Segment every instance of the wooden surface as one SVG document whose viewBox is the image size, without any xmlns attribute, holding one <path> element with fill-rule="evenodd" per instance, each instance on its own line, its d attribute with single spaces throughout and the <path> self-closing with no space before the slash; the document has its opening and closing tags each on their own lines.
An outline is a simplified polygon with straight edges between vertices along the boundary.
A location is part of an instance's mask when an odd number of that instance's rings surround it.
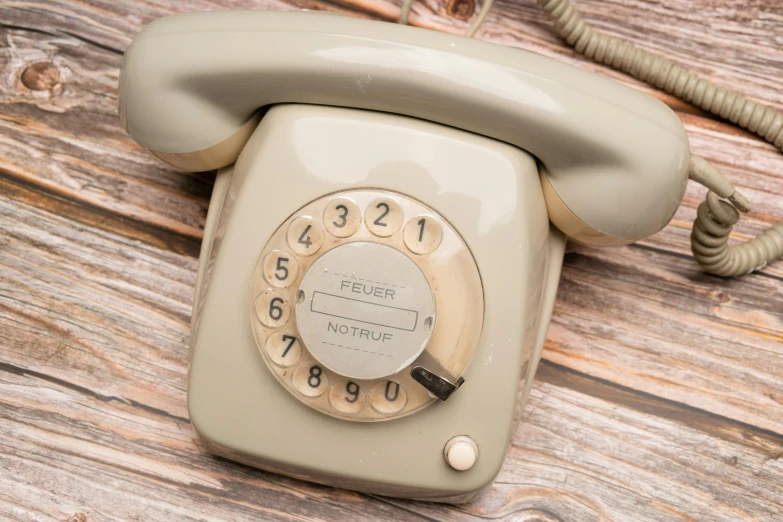
<svg viewBox="0 0 783 522">
<path fill-rule="evenodd" d="M 540 371 L 508 458 L 495 484 L 471 504 L 452 506 L 371 497 L 294 480 L 206 456 L 194 446 L 186 409 L 187 338 L 200 239 L 214 174 L 190 175 L 172 172 L 156 163 L 123 133 L 117 115 L 117 78 L 123 50 L 143 25 L 169 12 L 227 8 L 319 9 L 390 21 L 399 14 L 397 0 L 139 0 L 1 0 L 0 5 L 0 415 L 0 519 L 77 521 L 118 520 L 521 520 L 695 520 L 783 520 L 783 262 L 739 280 L 726 281 L 701 273 L 689 256 L 688 232 L 703 190 L 691 184 L 679 213 L 664 231 L 636 245 L 615 249 L 570 248 Z M 783 5 L 777 0 L 579 0 L 583 15 L 602 29 L 670 57 L 783 111 Z M 688 129 L 693 150 L 723 168 L 756 206 L 736 230 L 736 238 L 746 237 L 783 218 L 783 154 L 752 136 L 678 101 L 653 93 L 676 109 Z M 533 0 L 499 0 L 477 37 L 536 51 L 652 91 L 629 78 L 583 61 L 557 39 Z M 465 30 L 481 3 L 473 0 L 416 0 L 412 24 L 457 33 Z"/>
</svg>

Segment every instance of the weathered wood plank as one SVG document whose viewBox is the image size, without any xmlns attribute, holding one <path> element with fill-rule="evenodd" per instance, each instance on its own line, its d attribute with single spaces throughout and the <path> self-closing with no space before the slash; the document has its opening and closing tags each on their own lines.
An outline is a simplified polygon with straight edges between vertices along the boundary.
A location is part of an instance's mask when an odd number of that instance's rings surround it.
<svg viewBox="0 0 783 522">
<path fill-rule="evenodd" d="M 573 369 L 635 389 L 778 432 L 783 432 L 783 383 L 780 379 L 783 363 L 783 285 L 778 279 L 758 277 L 716 285 L 713 277 L 702 274 L 695 266 L 683 271 L 681 259 L 647 249 L 627 247 L 613 251 L 577 249 L 568 256 L 546 345 L 546 359 Z"/>
<path fill-rule="evenodd" d="M 0 93 L 4 115 L 0 122 L 5 138 L 0 146 L 4 159 L 1 164 L 8 176 L 45 186 L 55 193 L 184 235 L 199 239 L 212 177 L 175 173 L 161 166 L 128 139 L 119 127 L 116 112 L 116 87 L 106 88 L 107 77 L 115 76 L 120 58 L 111 56 L 106 68 L 86 71 L 82 63 L 98 64 L 97 56 L 107 58 L 99 48 L 84 53 L 78 41 L 51 37 L 6 29 L 6 62 L 10 71 Z M 783 157 L 770 146 L 739 131 L 726 135 L 732 128 L 725 124 L 713 124 L 699 116 L 682 113 L 691 134 L 694 150 L 713 160 L 730 175 L 755 203 L 755 211 L 737 226 L 738 239 L 757 234 L 771 223 L 783 218 L 778 172 L 783 168 Z M 703 190 L 694 185 L 670 228 L 662 233 L 658 248 L 673 248 L 684 254 L 688 252 L 687 233 L 672 229 L 689 229 Z M 18 79 L 29 64 L 54 63 L 63 83 L 76 70 L 82 70 L 84 75 L 51 93 L 26 91 Z M 44 51 L 57 53 L 55 62 L 44 62 Z M 767 269 L 775 272 L 780 268 L 776 265 Z M 24 52 L 12 50 L 21 46 Z"/>
<path fill-rule="evenodd" d="M 783 438 L 650 397 L 645 397 L 545 364 L 526 415 L 497 483 L 473 504 L 449 506 L 368 497 L 273 475 L 203 455 L 191 441 L 188 423 L 116 401 L 106 401 L 31 374 L 3 372 L 1 381 L 5 392 L 0 402 L 0 459 L 5 470 L 3 493 L 16 501 L 13 505 L 0 502 L 0 513 L 6 518 L 23 520 L 24 509 L 60 520 L 81 512 L 90 520 L 142 519 L 147 520 L 367 520 L 473 520 L 491 518 L 522 520 L 673 520 L 681 518 L 723 521 L 742 519 L 771 520 L 781 513 L 780 456 L 783 451 Z"/>
<path fill-rule="evenodd" d="M 0 410 L 5 428 L 3 455 L 12 455 L 5 468 L 13 471 L 12 496 L 26 505 L 39 495 L 52 499 L 52 509 L 68 506 L 97 520 L 108 519 L 107 513 L 122 519 L 146 515 L 146 520 L 198 518 L 202 513 L 217 519 L 288 519 L 292 503 L 321 519 L 331 519 L 347 501 L 360 513 L 384 519 L 407 519 L 407 513 L 374 512 L 388 503 L 297 482 L 208 458 L 193 447 L 184 407 L 187 319 L 194 266 L 192 258 L 149 246 L 136 253 L 123 236 L 72 221 L 44 209 L 32 209 L 24 202 L 1 200 L 2 223 L 17 219 L 3 245 L 0 266 L 9 267 L 11 257 L 23 260 L 25 272 L 3 270 L 0 332 L 18 334 L 21 338 L 3 339 L 0 360 L 15 362 L 2 368 Z M 582 520 L 601 515 L 620 520 L 665 519 L 669 512 L 692 505 L 690 497 L 698 493 L 698 508 L 718 520 L 731 520 L 732 512 L 719 494 L 725 486 L 701 477 L 678 497 L 649 496 L 629 497 L 625 488 L 659 488 L 663 493 L 682 490 L 681 475 L 692 475 L 691 461 L 657 481 L 653 471 L 640 473 L 623 437 L 638 437 L 625 418 L 608 420 L 618 440 L 608 445 L 603 426 L 585 432 L 584 418 L 595 419 L 596 405 L 582 393 L 611 401 L 615 396 L 642 403 L 647 420 L 675 456 L 687 460 L 711 436 L 722 449 L 721 438 L 741 446 L 752 444 L 753 452 L 730 446 L 718 454 L 773 464 L 783 442 L 762 431 L 746 430 L 729 420 L 715 421 L 707 414 L 621 391 L 607 383 L 602 396 L 580 378 L 552 375 L 566 370 L 551 366 L 540 375 L 540 382 L 573 388 L 582 383 L 572 403 L 585 409 L 577 415 L 561 402 L 551 402 L 552 389 L 537 396 L 544 410 L 536 424 L 527 417 L 515 439 L 516 445 L 497 485 L 470 507 L 447 508 L 395 501 L 395 505 L 435 518 L 469 519 L 469 515 L 536 517 L 540 513 L 553 513 L 564 520 Z M 638 250 L 630 247 L 602 260 L 570 253 L 547 358 L 556 359 L 561 350 L 574 349 L 575 358 L 592 356 L 591 335 L 579 333 L 578 346 L 560 338 L 561 324 L 569 328 L 574 315 L 589 328 L 602 321 L 587 313 L 596 306 L 594 295 L 613 291 L 602 287 L 633 279 Z M 749 503 L 742 509 L 762 520 L 774 508 L 774 501 L 743 491 L 740 497 Z M 690 426 L 693 447 L 683 446 L 675 429 L 654 420 L 666 408 L 675 422 Z M 686 303 L 726 299 L 718 296 L 695 298 L 679 285 L 669 295 L 655 297 L 668 303 L 677 297 Z M 97 304 L 106 304 L 98 321 L 73 324 L 72 319 Z M 134 286 L 149 285 L 135 291 L 114 288 L 131 263 Z M 585 477 L 585 463 L 569 466 L 584 447 L 583 435 L 590 440 L 589 474 Z M 748 291 L 755 300 L 747 308 L 765 310 L 761 292 Z M 622 315 L 622 301 L 617 319 L 606 329 L 638 320 Z M 554 425 L 552 417 L 575 416 L 570 424 Z M 692 458 L 706 466 L 716 465 L 700 453 Z M 618 466 L 625 470 L 627 485 L 615 477 Z M 279 502 L 280 510 L 267 511 L 270 501 Z M 575 284 L 593 287 L 581 292 L 572 291 Z M 734 484 L 752 484 L 754 480 L 739 477 Z M 149 500 L 145 491 L 166 492 Z M 177 337 L 167 341 L 161 334 L 174 331 Z M 649 296 L 635 295 L 626 299 L 635 302 Z M 655 295 L 658 288 L 636 287 Z M 669 466 L 668 455 L 655 466 Z M 112 310 L 111 303 L 122 304 L 122 311 Z M 7 326 L 20 320 L 25 328 Z M 680 260 L 660 255 L 674 265 Z M 602 332 L 600 342 L 613 336 Z M 694 424 L 693 416 L 708 419 Z M 581 295 L 587 303 L 572 302 Z M 663 271 L 658 260 L 650 264 Z M 607 454 L 608 462 L 595 460 Z M 712 487 L 712 497 L 702 491 Z"/>
<path fill-rule="evenodd" d="M 207 201 L 210 178 L 174 173 L 158 165 L 129 140 L 118 127 L 114 105 L 105 101 L 107 97 L 116 97 L 116 90 L 99 90 L 111 74 L 104 71 L 119 65 L 118 58 L 100 49 L 85 51 L 77 40 L 66 46 L 63 39 L 13 30 L 7 33 L 12 43 L 27 50 L 55 46 L 61 69 L 86 71 L 76 83 L 84 82 L 83 88 L 65 86 L 60 94 L 43 101 L 66 112 L 43 111 L 32 104 L 13 99 L 5 107 L 4 123 L 14 117 L 28 124 L 5 126 L 6 138 L 0 147 L 5 153 L 6 175 L 14 180 L 40 185 L 67 200 L 131 218 L 141 224 L 129 232 L 130 236 L 160 243 L 163 232 L 168 233 L 167 242 L 192 254 L 196 252 Z M 725 135 L 723 123 L 708 129 L 710 121 L 696 115 L 684 114 L 695 148 L 709 152 L 756 204 L 757 212 L 742 221 L 737 228 L 739 237 L 757 234 L 771 222 L 783 218 L 783 196 L 776 166 L 783 163 L 781 155 L 766 144 L 742 134 Z M 703 190 L 692 184 L 685 203 L 667 230 L 641 244 L 685 255 L 689 252 L 688 239 L 689 229 Z M 619 376 L 632 375 L 645 366 L 652 386 L 671 372 L 670 367 L 624 357 L 625 366 L 612 368 Z M 570 349 L 563 349 L 557 359 L 559 363 L 610 379 L 600 357 L 587 362 Z M 744 412 L 736 396 L 735 414 L 743 418 L 771 417 L 763 413 L 765 402 Z M 720 370 L 718 381 L 730 380 L 734 370 L 729 366 L 712 364 L 702 372 L 709 381 L 710 372 Z M 695 265 L 688 259 L 677 259 L 670 269 L 681 274 L 693 273 Z M 694 407 L 718 406 L 710 397 L 702 404 L 696 392 L 685 394 Z M 105 124 L 95 126 L 96 112 L 83 110 L 92 99 L 105 119 Z M 589 256 L 602 256 L 610 262 L 617 252 L 582 250 Z M 748 171 L 731 166 L 738 156 L 750 167 Z M 766 273 L 782 276 L 783 269 L 777 264 L 766 269 Z M 636 343 L 650 343 L 653 334 L 644 335 L 641 330 Z M 100 64 L 98 57 L 109 61 L 104 68 L 87 69 L 88 64 Z M 717 291 L 724 283 L 716 278 L 706 278 Z M 644 381 L 621 379 L 626 386 L 641 386 Z M 32 93 L 23 93 L 16 96 L 42 103 Z M 665 326 L 653 335 L 666 339 L 668 335 Z M 582 339 L 578 335 L 573 342 L 574 347 L 581 346 Z M 63 100 L 71 95 L 77 105 Z M 149 230 L 145 235 L 137 231 L 145 226 Z M 10 94 L 13 86 L 9 81 L 5 87 Z M 78 131 L 78 138 L 69 134 L 69 130 Z M 82 217 L 91 213 L 72 212 Z M 726 342 L 737 342 L 735 336 Z M 34 55 L 37 64 L 41 55 Z M 730 415 L 725 409 L 720 414 Z"/>
<path fill-rule="evenodd" d="M 0 65 L 6 73 L 0 81 L 0 129 L 2 133 L 0 144 L 0 168 L 10 177 L 43 186 L 60 196 L 169 230 L 185 236 L 200 237 L 213 178 L 176 173 L 162 166 L 129 139 L 120 126 L 117 111 L 117 82 L 121 56 L 70 37 L 54 37 L 38 33 L 0 28 L 0 39 L 7 45 L 0 49 Z M 59 80 L 53 89 L 32 91 L 20 79 L 29 66 L 41 63 L 53 65 Z"/>
<path fill-rule="evenodd" d="M 307 484 L 210 458 L 193 446 L 185 405 L 188 325 L 198 246 L 213 176 L 178 174 L 158 165 L 124 135 L 116 115 L 116 82 L 121 52 L 143 24 L 170 12 L 224 8 L 327 9 L 355 16 L 393 20 L 399 3 L 383 0 L 351 0 L 128 2 L 57 0 L 36 4 L 8 0 L 0 10 L 0 152 L 0 470 L 0 518 L 55 520 L 177 519 L 364 520 L 466 520 L 482 518 L 525 520 L 699 520 L 775 520 L 782 515 L 783 395 L 783 266 L 775 265 L 756 275 L 730 282 L 702 274 L 687 256 L 690 223 L 704 191 L 693 185 L 670 227 L 636 246 L 610 250 L 576 248 L 568 255 L 541 375 L 499 481 L 474 504 L 452 507 L 368 497 Z M 580 11 L 604 30 L 671 57 L 779 109 L 783 46 L 775 43 L 783 24 L 783 7 L 770 1 L 700 0 L 688 4 L 634 0 L 580 0 Z M 680 111 L 696 151 L 725 169 L 756 207 L 737 227 L 737 238 L 758 233 L 768 223 L 783 219 L 783 155 L 758 139 L 668 97 L 655 94 Z M 534 2 L 499 1 L 478 37 L 533 50 L 604 73 L 646 90 L 639 83 L 583 61 L 557 39 Z M 471 24 L 448 13 L 470 11 L 471 0 L 414 2 L 413 24 L 458 33 Z"/>
<path fill-rule="evenodd" d="M 711 159 L 715 159 L 720 166 L 725 168 L 741 188 L 746 188 L 749 182 L 752 189 L 753 184 L 767 179 L 766 188 L 771 191 L 780 183 L 774 183 L 776 178 L 769 178 L 765 173 L 780 172 L 783 160 L 779 153 L 754 138 L 750 140 L 748 134 L 734 129 L 726 124 L 714 124 L 715 129 L 709 129 L 716 140 L 703 144 L 695 139 L 694 146 L 694 151 Z M 164 212 L 168 211 L 171 215 L 157 216 L 150 216 L 150 209 L 144 204 L 155 199 L 150 193 L 150 187 L 145 185 L 136 188 L 135 184 L 140 176 L 144 176 L 143 180 L 164 184 L 171 173 L 157 165 L 144 154 L 139 152 L 139 148 L 129 142 L 114 121 L 107 121 L 106 126 L 114 132 L 109 138 L 112 144 L 121 143 L 128 149 L 134 152 L 133 163 L 141 163 L 141 168 L 132 168 L 128 165 L 118 162 L 115 168 L 129 175 L 130 180 L 119 180 L 118 183 L 129 183 L 128 193 L 132 195 L 138 195 L 138 205 L 130 208 L 119 209 L 127 214 L 161 220 L 163 225 L 178 228 L 186 233 L 198 235 L 199 231 L 191 225 L 203 218 L 204 194 L 203 188 L 199 188 L 200 202 L 186 201 L 182 205 L 174 204 L 155 206 L 155 212 Z M 774 89 L 774 81 L 783 61 L 783 50 L 768 47 L 768 34 L 772 33 L 769 28 L 780 22 L 782 15 L 779 9 L 772 9 L 765 7 L 764 16 L 761 16 L 760 7 L 756 6 L 752 14 L 758 17 L 763 21 L 754 25 L 753 30 L 746 31 L 744 46 L 749 48 L 752 55 L 757 57 L 753 63 L 760 62 L 761 72 L 756 72 L 754 76 L 760 76 L 771 79 L 765 82 L 773 85 L 773 90 L 763 90 L 764 82 L 754 82 L 755 89 L 763 89 L 757 92 L 747 92 L 752 95 L 756 95 L 759 99 L 771 102 L 773 106 L 782 102 Z M 71 30 L 68 34 L 77 34 L 78 30 L 97 31 L 96 27 L 104 27 L 99 33 L 87 35 L 83 37 L 99 40 L 105 46 L 112 44 L 110 36 L 115 35 L 118 30 L 113 24 L 121 23 L 114 17 L 107 17 L 106 9 L 99 6 L 92 6 L 88 3 L 78 3 L 75 8 L 69 1 L 55 9 L 43 10 L 43 14 L 36 12 L 35 16 L 44 18 L 40 20 L 24 11 L 24 17 L 19 16 L 13 17 L 14 10 L 0 11 L 9 23 L 14 23 L 20 27 L 25 21 L 29 26 L 31 21 L 39 22 L 44 27 L 57 21 L 52 19 L 54 15 L 70 9 L 76 10 L 70 15 L 76 20 L 89 16 L 97 22 L 84 29 L 81 24 Z M 100 96 L 77 101 L 72 99 L 73 95 L 80 99 L 78 92 L 74 93 L 70 87 L 63 92 L 54 96 L 56 102 L 38 103 L 38 107 L 46 107 L 50 105 L 62 109 L 63 105 L 70 105 L 80 103 L 74 107 L 83 108 L 89 108 L 90 112 L 83 117 L 81 123 L 77 120 L 72 121 L 74 114 L 69 114 L 61 118 L 81 130 L 91 130 L 95 128 L 92 112 L 97 107 L 103 107 L 101 113 L 110 119 L 115 118 L 116 104 L 116 89 L 114 85 L 107 91 L 107 77 L 112 75 L 104 70 L 103 78 L 99 78 L 94 85 L 85 85 L 84 90 L 88 92 L 99 92 Z M 724 52 L 723 47 L 728 46 L 733 49 L 732 56 L 736 54 L 736 49 L 732 47 L 734 41 L 726 36 L 739 30 L 742 19 L 733 25 L 725 22 L 720 24 L 716 20 L 711 20 L 711 24 L 717 27 L 709 31 L 698 32 L 696 28 L 702 18 L 689 16 L 684 23 L 682 27 L 678 25 L 674 30 L 683 31 L 679 38 L 674 40 L 679 43 L 683 42 L 685 35 L 699 34 L 707 42 L 702 42 L 695 48 L 688 47 L 684 56 L 672 55 L 672 57 L 690 66 L 696 66 L 707 58 L 703 55 L 711 53 L 716 54 L 716 49 L 720 49 L 719 56 L 723 57 L 728 51 Z M 539 28 L 549 36 L 548 40 L 542 49 L 540 40 L 518 39 L 522 44 L 536 46 L 535 49 L 540 52 L 550 51 L 568 59 L 574 54 L 558 41 L 534 5 L 528 6 L 528 10 L 518 13 L 510 7 L 499 3 L 498 10 L 504 16 L 497 21 L 509 27 L 508 32 L 515 28 L 518 32 L 520 26 L 526 21 L 531 20 L 543 26 Z M 17 55 L 10 62 L 10 69 L 12 73 L 6 76 L 8 84 L 3 87 L 9 102 L 18 102 L 20 98 L 27 101 L 33 97 L 30 92 L 18 94 L 17 89 L 19 83 L 17 79 L 26 66 L 38 60 L 44 59 L 47 52 L 53 52 L 48 42 L 39 44 L 46 48 L 38 52 L 37 58 L 30 47 L 36 47 L 29 42 L 16 43 L 10 41 L 8 49 L 23 48 L 27 59 L 20 59 Z M 762 214 L 759 224 L 753 225 L 752 220 L 743 220 L 738 228 L 738 238 L 750 233 L 754 234 L 761 230 L 764 224 L 781 219 L 780 210 L 783 206 L 777 200 L 768 205 L 762 196 L 752 197 L 757 206 L 758 213 Z M 135 10 L 146 14 L 146 18 L 139 20 L 137 16 L 128 18 L 131 22 L 135 20 L 137 25 L 130 25 L 128 21 L 122 28 L 128 35 L 132 35 L 139 30 L 143 23 L 169 12 L 172 8 L 185 9 L 189 7 L 185 4 L 181 3 L 162 10 L 156 3 L 156 8 L 142 9 Z M 63 61 L 60 67 L 67 71 L 82 68 L 78 65 L 75 67 L 68 62 L 81 61 L 87 64 L 101 63 L 107 58 L 100 53 L 101 60 L 97 60 L 98 56 L 69 56 L 60 49 L 56 56 Z M 384 3 L 374 3 L 364 7 L 376 9 L 370 13 L 388 18 L 393 10 L 393 5 Z M 699 127 L 711 127 L 709 123 L 694 117 L 683 115 L 687 122 L 692 123 L 688 129 L 697 133 Z M 105 136 L 99 135 L 93 137 L 85 143 L 81 143 L 78 151 L 95 149 L 95 143 L 107 141 Z M 112 157 L 118 156 L 117 152 L 98 149 L 94 154 L 103 162 L 95 166 L 89 161 L 79 166 L 83 168 L 89 165 L 96 170 L 105 163 L 105 159 L 100 155 L 113 152 Z M 58 143 L 49 141 L 52 137 L 47 127 L 38 132 L 46 136 L 41 136 L 42 144 L 41 148 L 46 149 Z M 659 33 L 664 29 L 671 32 L 672 28 L 660 16 L 651 20 L 658 20 L 658 24 L 653 24 Z M 726 132 L 737 136 L 738 147 L 725 147 Z M 622 80 L 638 86 L 640 83 L 602 68 L 601 71 L 617 77 Z M 591 16 L 591 10 L 594 2 L 579 3 L 587 17 Z M 584 62 L 578 57 L 574 62 L 582 66 L 594 69 L 598 66 Z M 90 46 L 79 46 L 79 41 L 75 40 L 68 46 L 68 50 L 77 49 Z M 611 20 L 610 14 L 618 10 L 613 7 L 609 12 L 599 11 L 596 16 L 606 16 Z M 711 12 L 706 5 L 693 7 L 693 11 L 706 12 Z M 115 42 L 115 48 L 123 48 L 129 40 L 129 36 L 120 42 Z M 116 67 L 119 62 L 119 57 L 114 57 L 114 77 L 111 81 L 116 83 Z M 685 204 L 695 206 L 700 199 L 690 197 Z M 82 81 L 88 82 L 96 76 L 95 71 L 91 71 Z M 203 4 L 195 7 L 210 8 L 219 7 L 218 3 Z M 31 168 L 27 170 L 22 169 L 17 175 L 23 176 L 36 175 L 30 174 Z M 675 219 L 675 226 L 688 226 L 689 221 L 682 221 Z M 743 62 L 738 66 L 747 77 L 747 64 Z M 641 36 L 637 35 L 639 45 L 645 45 L 644 39 L 647 33 Z M 35 133 L 35 129 L 22 128 L 25 136 L 29 133 Z M 33 93 L 37 98 L 46 98 L 48 93 Z M 325 7 L 320 4 L 300 4 L 298 6 Z M 758 152 L 765 153 L 763 161 L 757 161 Z M 69 180 L 69 187 L 78 186 L 78 181 Z M 747 177 L 741 172 L 734 171 L 749 168 Z M 57 27 L 51 27 L 47 30 L 53 33 L 58 33 Z M 182 216 L 181 220 L 186 223 L 177 223 L 175 216 Z M 435 3 L 442 12 L 445 7 L 441 3 Z M 438 16 L 434 7 L 431 11 L 431 16 Z M 619 21 L 611 27 L 623 27 Z M 421 3 L 421 9 L 427 8 L 428 4 Z M 98 177 L 98 173 L 91 171 L 92 177 Z M 666 55 L 666 49 L 654 49 L 662 52 Z M 105 27 L 101 26 L 100 21 L 110 25 Z M 23 162 L 19 161 L 13 164 L 18 167 Z M 125 193 L 120 193 L 125 199 L 129 199 Z M 192 181 L 195 177 L 187 177 L 187 181 Z M 749 231 L 742 230 L 745 226 L 749 227 Z M 250 7 L 251 5 L 241 5 L 237 7 Z M 715 81 L 722 81 L 719 75 Z M 488 23 L 486 27 L 491 27 L 493 23 Z M 689 40 L 682 44 L 688 46 Z M 23 148 L 18 154 L 26 152 Z M 448 20 L 457 22 L 453 17 Z M 90 49 L 95 52 L 102 49 Z M 688 61 L 690 55 L 693 64 Z M 123 201 L 127 205 L 132 201 Z M 670 98 L 658 95 L 663 99 Z M 675 48 L 674 52 L 682 52 Z M 664 43 L 672 40 L 667 38 Z M 59 38 L 57 44 L 62 44 Z M 23 113 L 19 118 L 25 118 Z M 78 173 L 78 168 L 72 170 Z M 603 4 L 599 3 L 599 10 Z M 7 12 L 13 14 L 8 17 Z M 280 7 L 274 3 L 275 8 Z M 714 71 L 704 70 L 709 73 Z M 29 117 L 24 120 L 29 122 Z M 718 63 L 713 67 L 719 67 Z M 71 81 L 66 84 L 70 86 Z M 741 84 L 739 88 L 745 87 Z"/>
</svg>

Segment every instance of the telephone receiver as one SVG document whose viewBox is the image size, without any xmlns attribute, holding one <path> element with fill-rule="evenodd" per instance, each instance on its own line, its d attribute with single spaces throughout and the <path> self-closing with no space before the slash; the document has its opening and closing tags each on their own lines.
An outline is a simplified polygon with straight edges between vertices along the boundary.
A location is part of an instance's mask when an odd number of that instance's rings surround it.
<svg viewBox="0 0 783 522">
<path fill-rule="evenodd" d="M 541 180 L 551 221 L 570 238 L 585 244 L 616 245 L 637 241 L 664 228 L 680 205 L 688 177 L 689 153 L 687 134 L 677 116 L 663 103 L 603 77 L 528 52 L 434 32 L 319 13 L 218 13 L 173 16 L 150 24 L 127 51 L 123 65 L 120 114 L 130 135 L 159 159 L 180 170 L 205 171 L 233 164 L 258 123 L 259 109 L 281 103 L 317 104 L 399 114 L 461 129 L 516 146 L 533 154 L 541 164 Z"/>
<path fill-rule="evenodd" d="M 535 373 L 551 314 L 566 237 L 587 245 L 623 245 L 661 231 L 680 204 L 693 166 L 684 125 L 665 104 L 606 78 L 528 52 L 422 29 L 318 13 L 260 12 L 215 12 L 168 16 L 149 25 L 126 50 L 120 80 L 120 116 L 132 138 L 170 167 L 191 172 L 219 169 L 206 224 L 194 305 L 188 399 L 191 421 L 207 452 L 308 480 L 379 494 L 440 501 L 466 501 L 491 482 L 500 468 Z M 735 195 L 730 183 L 721 196 Z"/>
</svg>

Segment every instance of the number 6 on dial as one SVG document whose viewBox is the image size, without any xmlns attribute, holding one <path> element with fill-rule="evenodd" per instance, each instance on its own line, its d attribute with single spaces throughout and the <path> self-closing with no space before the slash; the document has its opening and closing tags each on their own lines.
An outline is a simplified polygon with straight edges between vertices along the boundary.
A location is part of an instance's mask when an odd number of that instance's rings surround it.
<svg viewBox="0 0 783 522">
<path fill-rule="evenodd" d="M 266 290 L 259 295 L 255 302 L 255 308 L 256 314 L 261 323 L 270 328 L 275 328 L 286 324 L 290 316 L 290 307 L 288 302 L 283 296 L 272 290 Z"/>
</svg>

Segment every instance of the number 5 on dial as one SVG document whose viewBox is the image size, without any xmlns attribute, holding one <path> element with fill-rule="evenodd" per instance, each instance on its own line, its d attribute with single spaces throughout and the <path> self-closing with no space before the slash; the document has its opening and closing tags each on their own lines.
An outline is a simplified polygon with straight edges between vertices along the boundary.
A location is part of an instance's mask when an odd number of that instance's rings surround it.
<svg viewBox="0 0 783 522">
<path fill-rule="evenodd" d="M 272 286 L 278 288 L 285 288 L 291 285 L 296 279 L 298 275 L 298 263 L 294 255 L 281 250 L 274 250 L 266 255 L 263 262 L 263 267 L 264 279 Z"/>
</svg>

